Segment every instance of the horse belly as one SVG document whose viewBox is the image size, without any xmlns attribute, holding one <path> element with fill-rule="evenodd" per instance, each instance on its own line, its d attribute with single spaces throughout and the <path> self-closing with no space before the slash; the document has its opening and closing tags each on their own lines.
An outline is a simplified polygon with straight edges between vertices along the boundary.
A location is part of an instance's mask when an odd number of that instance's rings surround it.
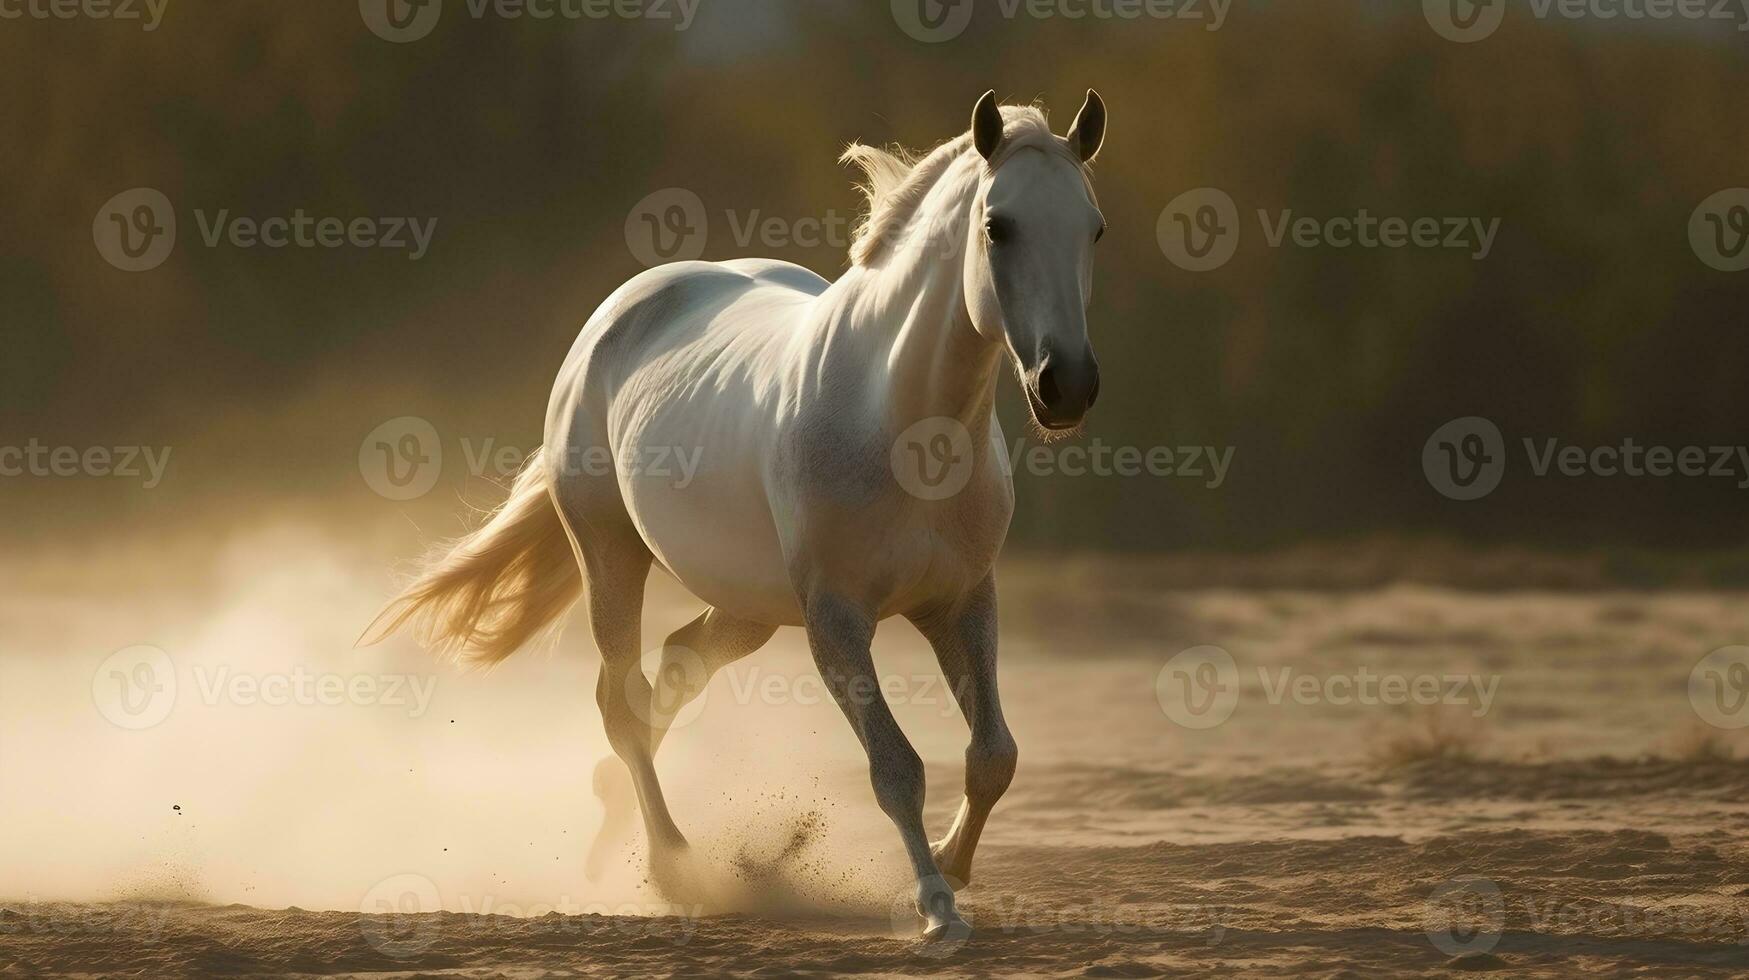
<svg viewBox="0 0 1749 980">
<path fill-rule="evenodd" d="M 752 446 L 736 452 L 717 432 L 714 439 L 664 439 L 646 431 L 640 440 L 638 456 L 670 455 L 680 460 L 668 473 L 623 471 L 620 478 L 622 494 L 634 524 L 657 560 L 689 591 L 711 605 L 742 618 L 775 625 L 799 625 L 801 614 L 756 460 L 763 458 Z"/>
</svg>

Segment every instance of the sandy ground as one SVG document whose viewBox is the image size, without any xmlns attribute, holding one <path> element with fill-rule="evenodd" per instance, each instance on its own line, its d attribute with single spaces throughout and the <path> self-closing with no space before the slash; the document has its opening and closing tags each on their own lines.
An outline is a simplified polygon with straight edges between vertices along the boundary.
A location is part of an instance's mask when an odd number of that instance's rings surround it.
<svg viewBox="0 0 1749 980">
<path fill-rule="evenodd" d="M 813 685 L 800 637 L 787 630 L 753 661 L 724 672 L 663 748 L 661 773 L 702 875 L 698 888 L 664 891 L 646 879 L 640 835 L 604 841 L 605 874 L 589 881 L 583 864 L 605 823 L 589 774 L 606 750 L 587 694 L 595 663 L 580 635 L 484 676 L 434 666 L 410 646 L 348 651 L 350 637 L 387 586 L 379 557 L 404 543 L 277 534 L 235 543 L 233 556 L 274 546 L 283 559 L 270 570 L 217 563 L 204 577 L 142 575 L 137 592 L 36 569 L 0 590 L 4 730 L 0 732 L 0 976 L 533 976 L 927 974 L 978 976 L 1384 975 L 1501 970 L 1517 976 L 1738 976 L 1749 970 L 1749 777 L 1741 706 L 1690 683 L 1711 651 L 1749 638 L 1749 595 L 1719 592 L 1463 592 L 1405 585 L 1355 591 L 1162 589 L 1139 576 L 1082 569 L 1066 593 L 1058 571 L 1016 564 L 1004 578 L 1004 693 L 1023 763 L 991 824 L 961 906 L 977 930 L 967 943 L 917 944 L 895 835 L 873 805 L 856 742 Z M 884 626 L 876 647 L 897 713 L 930 766 L 928 825 L 939 833 L 956 806 L 964 728 L 910 627 Z M 114 651 L 152 643 L 174 663 L 175 699 L 149 727 L 105 694 Z M 385 689 L 271 704 L 213 671 L 267 680 L 307 672 L 433 682 L 423 709 Z M 1215 713 L 1189 714 L 1173 670 L 1205 662 L 1209 645 L 1225 652 Z M 646 635 L 678 626 L 692 607 L 677 589 L 655 586 Z M 1390 676 L 1439 694 L 1434 704 L 1389 704 Z M 130 595 L 97 613 L 96 596 Z"/>
</svg>

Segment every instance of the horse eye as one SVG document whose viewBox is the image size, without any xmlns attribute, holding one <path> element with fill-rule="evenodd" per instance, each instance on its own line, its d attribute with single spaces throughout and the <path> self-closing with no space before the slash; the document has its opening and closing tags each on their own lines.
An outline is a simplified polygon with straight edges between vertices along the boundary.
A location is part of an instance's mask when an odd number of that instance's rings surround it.
<svg viewBox="0 0 1749 980">
<path fill-rule="evenodd" d="M 1012 233 L 1012 223 L 1009 219 L 999 216 L 990 216 L 986 223 L 986 232 L 988 240 L 993 244 L 1001 243 L 1010 237 Z"/>
</svg>

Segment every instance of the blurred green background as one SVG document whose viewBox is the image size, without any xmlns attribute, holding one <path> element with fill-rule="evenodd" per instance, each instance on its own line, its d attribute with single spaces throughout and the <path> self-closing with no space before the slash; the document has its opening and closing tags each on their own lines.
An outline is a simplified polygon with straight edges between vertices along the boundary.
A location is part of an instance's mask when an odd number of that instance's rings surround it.
<svg viewBox="0 0 1749 980">
<path fill-rule="evenodd" d="M 965 32 L 939 44 L 907 36 L 886 0 L 703 0 L 694 21 L 475 18 L 453 0 L 428 38 L 394 45 L 367 30 L 357 4 L 172 0 L 156 30 L 92 19 L 0 22 L 0 327 L 0 444 L 172 445 L 170 476 L 151 492 L 123 480 L 0 479 L 10 539 L 255 518 L 267 512 L 451 515 L 457 495 L 485 501 L 453 439 L 535 446 L 551 378 L 581 323 L 610 290 L 642 268 L 626 244 L 626 218 L 649 193 L 678 186 L 698 194 L 712 220 L 704 258 L 770 253 L 834 278 L 846 264 L 842 243 L 740 246 L 723 214 L 849 221 L 860 201 L 835 157 L 849 140 L 926 147 L 962 131 L 984 88 L 1012 102 L 1043 100 L 1062 131 L 1090 85 L 1105 95 L 1112 121 L 1095 182 L 1110 229 L 1100 248 L 1090 329 L 1105 374 L 1089 435 L 1109 445 L 1233 446 L 1227 481 L 1022 475 L 1012 541 L 1026 550 L 1248 550 L 1387 534 L 1554 548 L 1735 548 L 1749 525 L 1740 478 L 1527 478 L 1520 449 L 1498 492 L 1467 504 L 1435 494 L 1421 472 L 1422 443 L 1449 418 L 1486 415 L 1506 433 L 1585 445 L 1749 443 L 1749 273 L 1721 273 L 1698 261 L 1686 235 L 1690 212 L 1716 190 L 1749 185 L 1749 38 L 1732 22 L 1675 24 L 1539 19 L 1519 3 L 1492 38 L 1458 45 L 1432 31 L 1417 2 L 1235 3 L 1219 31 L 1189 20 L 1004 17 L 998 3 L 979 3 Z M 193 212 L 288 216 L 297 208 L 318 216 L 414 216 L 439 222 L 430 252 L 417 262 L 391 250 L 204 247 Z M 1492 254 L 1478 262 L 1462 251 L 1266 247 L 1256 209 L 1326 217 L 1356 214 L 1500 218 Z M 403 414 L 428 418 L 446 438 L 445 476 L 428 499 L 396 504 L 375 496 L 358 474 L 358 443 L 380 421 Z M 175 254 L 149 273 L 114 270 L 93 247 L 92 218 L 115 193 L 144 185 L 166 193 L 182 225 Z M 1233 261 L 1208 273 L 1182 271 L 1162 255 L 1155 224 L 1171 198 L 1208 185 L 1237 201 L 1245 233 Z M 1011 384 L 1001 405 L 1011 439 L 1026 432 Z"/>
</svg>

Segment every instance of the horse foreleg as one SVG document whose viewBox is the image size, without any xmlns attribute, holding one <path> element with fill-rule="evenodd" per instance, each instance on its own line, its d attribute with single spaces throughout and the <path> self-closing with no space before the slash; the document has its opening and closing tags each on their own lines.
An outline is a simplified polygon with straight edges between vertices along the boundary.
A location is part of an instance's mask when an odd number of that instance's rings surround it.
<svg viewBox="0 0 1749 980">
<path fill-rule="evenodd" d="M 875 623 L 873 616 L 852 603 L 833 596 L 811 596 L 804 599 L 805 626 L 812 653 L 823 682 L 841 708 L 868 754 L 872 787 L 879 805 L 898 828 L 916 877 L 915 905 L 926 921 L 924 936 L 931 939 L 969 934 L 969 928 L 955 908 L 952 889 L 938 871 L 921 823 L 926 786 L 922 761 L 904 735 L 883 696 L 870 651 Z"/>
<path fill-rule="evenodd" d="M 930 848 L 940 870 L 956 890 L 970 883 L 973 855 L 990 811 L 1009 786 L 1017 764 L 1018 750 L 1002 714 L 997 682 L 997 616 L 993 575 L 987 577 L 952 609 L 934 616 L 918 616 L 912 620 L 931 643 L 971 731 L 971 739 L 965 754 L 965 795 L 948 834 Z"/>
</svg>

